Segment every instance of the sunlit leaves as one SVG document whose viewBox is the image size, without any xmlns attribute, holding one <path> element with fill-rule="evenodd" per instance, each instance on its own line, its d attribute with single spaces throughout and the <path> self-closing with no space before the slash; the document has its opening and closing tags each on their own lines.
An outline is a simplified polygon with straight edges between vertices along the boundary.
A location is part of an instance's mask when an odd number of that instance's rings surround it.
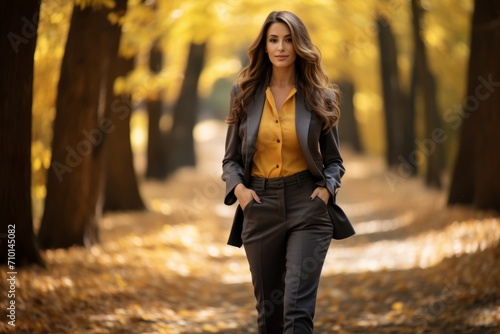
<svg viewBox="0 0 500 334">
<path fill-rule="evenodd" d="M 455 78 L 465 78 L 467 71 L 466 61 L 467 61 L 469 54 L 470 23 L 472 11 L 472 1 L 429 1 L 429 8 L 424 17 L 425 21 L 425 40 L 428 45 L 429 62 L 431 67 L 435 74 L 439 84 L 437 92 L 440 103 L 440 109 L 441 115 L 455 104 L 459 103 L 463 100 L 465 85 L 465 80 L 461 80 L 459 85 Z M 455 75 L 448 75 L 453 72 Z M 450 8 L 454 9 L 450 13 Z"/>
<path fill-rule="evenodd" d="M 56 1 L 45 1 L 41 3 L 35 59 L 33 88 L 32 131 L 33 140 L 32 145 L 32 191 L 35 222 L 35 229 L 43 208 L 43 201 L 45 197 L 45 178 L 51 155 L 50 151 L 52 136 L 52 123 L 55 116 L 55 102 L 59 77 L 61 60 L 64 53 L 65 44 L 69 27 L 69 22 L 73 6 L 73 0 L 58 0 Z"/>
<path fill-rule="evenodd" d="M 256 333 L 256 313 L 249 269 L 243 249 L 226 246 L 232 215 L 220 215 L 224 186 L 215 170 L 219 171 L 224 137 L 224 124 L 211 121 L 204 124 L 200 131 L 214 133 L 210 137 L 198 137 L 197 145 L 201 160 L 199 168 L 179 171 L 168 182 L 147 182 L 141 186 L 150 211 L 107 214 L 101 221 L 102 243 L 89 249 L 78 248 L 46 251 L 42 254 L 49 269 L 34 267 L 18 272 L 16 285 L 17 331 L 33 333 L 185 333 Z M 315 321 L 315 333 L 404 333 L 477 332 L 488 328 L 496 330 L 500 321 L 498 304 L 500 269 L 496 264 L 500 255 L 500 222 L 495 214 L 464 208 L 443 208 L 441 204 L 444 193 L 426 190 L 419 181 L 407 179 L 393 192 L 387 185 L 383 176 L 384 166 L 376 158 L 354 156 L 345 151 L 346 168 L 350 171 L 362 166 L 366 171 L 353 175 L 347 172 L 339 199 L 343 207 L 359 228 L 357 236 L 340 242 L 333 241 L 326 261 L 318 293 Z M 0 270 L 0 282 L 5 282 L 7 270 Z M 6 322 L 0 322 L 0 332 L 6 331 Z M 5 299 L 0 299 L 0 308 L 6 308 Z"/>
<path fill-rule="evenodd" d="M 112 8 L 116 5 L 114 0 L 75 0 L 75 4 L 79 6 L 83 9 L 87 7 L 90 7 L 97 10 L 104 8 Z"/>
<path fill-rule="evenodd" d="M 159 29 L 159 20 L 161 20 L 152 8 L 139 3 L 134 5 L 128 5 L 128 9 L 125 15 L 122 19 L 122 37 L 120 47 L 120 54 L 127 57 L 135 56 L 142 51 L 148 50 L 152 43 L 160 36 L 161 32 Z"/>
<path fill-rule="evenodd" d="M 182 82 L 188 45 L 192 41 L 207 41 L 207 57 L 198 88 L 203 98 L 209 96 L 219 79 L 233 81 L 245 60 L 246 49 L 257 34 L 268 13 L 273 10 L 289 10 L 297 13 L 309 29 L 313 41 L 321 50 L 324 66 L 333 82 L 352 81 L 355 87 L 355 114 L 366 151 L 380 153 L 384 151 L 384 136 L 383 105 L 381 101 L 379 58 L 375 19 L 377 13 L 382 15 L 391 23 L 399 52 L 398 61 L 403 89 L 408 92 L 413 58 L 413 43 L 410 23 L 411 13 L 408 0 L 352 0 L 348 1 L 330 0 L 294 1 L 240 0 L 185 0 L 151 1 L 129 0 L 126 14 L 112 12 L 110 19 L 123 27 L 119 54 L 136 59 L 136 70 L 115 82 L 115 92 L 131 92 L 135 103 L 149 96 L 161 96 L 169 106 L 175 102 Z M 466 63 L 469 52 L 468 41 L 472 0 L 430 0 L 425 2 L 424 36 L 428 49 L 429 63 L 437 78 L 437 90 L 441 114 L 462 101 L 465 84 Z M 52 136 L 52 125 L 55 109 L 54 104 L 61 60 L 63 55 L 72 8 L 75 2 L 71 0 L 42 1 L 35 60 L 34 100 L 33 107 L 33 140 L 40 143 L 45 149 L 36 148 L 33 179 L 35 186 L 45 183 L 45 161 Z M 156 41 L 163 52 L 163 67 L 151 73 L 148 68 L 149 50 Z M 113 8 L 113 0 L 78 0 L 75 4 L 95 8 Z M 221 97 L 221 102 L 216 113 L 226 115 L 227 102 Z M 445 145 L 452 146 L 453 140 L 448 140 Z M 35 209 L 35 218 L 41 213 Z M 35 202 L 44 199 L 35 197 Z M 35 195 L 44 193 L 36 190 Z"/>
</svg>

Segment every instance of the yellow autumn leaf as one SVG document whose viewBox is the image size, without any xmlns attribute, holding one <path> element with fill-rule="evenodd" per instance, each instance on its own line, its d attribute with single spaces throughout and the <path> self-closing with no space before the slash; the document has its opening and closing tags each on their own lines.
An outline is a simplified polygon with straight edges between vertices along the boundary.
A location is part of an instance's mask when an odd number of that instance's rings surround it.
<svg viewBox="0 0 500 334">
<path fill-rule="evenodd" d="M 392 304 L 392 310 L 399 312 L 401 312 L 402 311 L 404 307 L 404 303 L 399 301 Z"/>
</svg>

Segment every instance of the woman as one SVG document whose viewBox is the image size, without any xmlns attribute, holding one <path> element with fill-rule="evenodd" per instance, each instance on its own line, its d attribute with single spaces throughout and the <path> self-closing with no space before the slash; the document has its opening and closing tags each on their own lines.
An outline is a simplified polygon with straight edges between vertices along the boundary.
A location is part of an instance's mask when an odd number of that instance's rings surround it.
<svg viewBox="0 0 500 334">
<path fill-rule="evenodd" d="M 330 86 L 328 79 L 320 64 L 320 53 L 312 43 L 304 24 L 294 13 L 284 11 L 269 14 L 257 38 L 248 50 L 250 63 L 241 72 L 232 92 L 222 178 L 226 183 L 225 205 L 239 202 L 228 243 L 240 247 L 243 243 L 249 264 L 257 303 L 259 334 L 293 333 L 304 334 L 313 332 L 313 319 L 320 273 L 334 230 L 331 219 L 336 215 L 348 225 L 348 236 L 354 233 L 347 218 L 334 202 L 344 170 L 338 144 L 337 123 L 340 115 L 338 90 Z"/>
</svg>

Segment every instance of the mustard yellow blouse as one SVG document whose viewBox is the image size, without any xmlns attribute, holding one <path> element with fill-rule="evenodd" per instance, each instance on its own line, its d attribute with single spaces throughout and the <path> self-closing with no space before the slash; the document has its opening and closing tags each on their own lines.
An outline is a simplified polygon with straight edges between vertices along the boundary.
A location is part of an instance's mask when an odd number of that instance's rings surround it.
<svg viewBox="0 0 500 334">
<path fill-rule="evenodd" d="M 277 112 L 274 97 L 269 87 L 266 89 L 266 99 L 263 110 L 262 116 L 256 141 L 256 150 L 253 161 L 252 176 L 259 177 L 269 178 L 289 176 L 305 170 L 308 168 L 299 144 L 296 131 L 295 114 L 296 105 L 295 98 L 297 90 L 294 87 L 283 104 L 281 110 Z"/>
</svg>

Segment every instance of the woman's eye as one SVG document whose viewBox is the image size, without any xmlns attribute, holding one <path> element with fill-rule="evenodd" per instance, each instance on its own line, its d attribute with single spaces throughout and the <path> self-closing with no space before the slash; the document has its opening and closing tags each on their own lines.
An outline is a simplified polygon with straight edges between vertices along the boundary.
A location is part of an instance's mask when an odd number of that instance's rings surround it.
<svg viewBox="0 0 500 334">
<path fill-rule="evenodd" d="M 287 42 L 292 43 L 292 39 L 290 38 L 286 40 Z"/>
<path fill-rule="evenodd" d="M 271 44 L 272 43 L 276 43 L 278 41 L 275 39 L 270 39 Z"/>
</svg>

